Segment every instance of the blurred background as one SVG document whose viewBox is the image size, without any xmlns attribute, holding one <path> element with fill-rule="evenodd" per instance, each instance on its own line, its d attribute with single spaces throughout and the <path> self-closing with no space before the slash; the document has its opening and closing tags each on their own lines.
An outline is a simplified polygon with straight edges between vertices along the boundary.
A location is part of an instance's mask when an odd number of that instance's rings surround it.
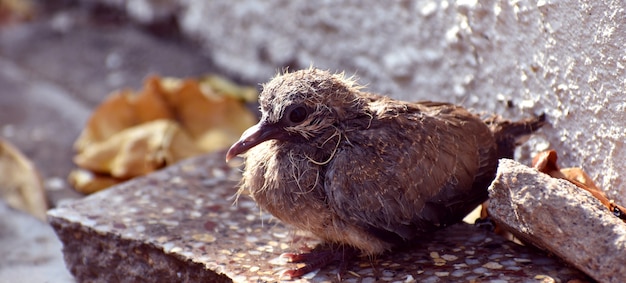
<svg viewBox="0 0 626 283">
<path fill-rule="evenodd" d="M 60 1 L 1 0 L 0 5 L 0 139 L 7 143 L 0 147 L 0 191 L 3 198 L 0 202 L 0 252 L 4 255 L 0 259 L 0 282 L 74 282 L 65 267 L 60 243 L 51 228 L 43 221 L 24 212 L 9 208 L 6 203 L 11 197 L 34 198 L 43 193 L 48 207 L 85 196 L 73 189 L 67 181 L 68 174 L 75 166 L 72 161 L 75 153 L 73 145 L 94 109 L 112 92 L 119 89 L 140 89 L 145 78 L 151 75 L 182 77 L 196 77 L 218 71 L 196 41 L 182 37 L 173 15 L 143 24 L 131 19 L 123 9 L 95 1 Z M 8 166 L 15 157 L 15 152 L 32 162 L 25 165 L 21 159 L 17 168 Z M 43 186 L 35 189 L 19 187 L 35 183 L 38 179 Z"/>
</svg>

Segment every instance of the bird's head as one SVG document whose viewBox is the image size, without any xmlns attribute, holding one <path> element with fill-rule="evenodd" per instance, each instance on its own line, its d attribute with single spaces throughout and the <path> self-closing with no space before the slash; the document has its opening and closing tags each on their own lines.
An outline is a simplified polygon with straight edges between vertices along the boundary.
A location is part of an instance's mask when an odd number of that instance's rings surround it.
<svg viewBox="0 0 626 283">
<path fill-rule="evenodd" d="M 355 116 L 363 108 L 364 103 L 358 94 L 359 88 L 352 79 L 346 79 L 343 74 L 332 74 L 326 71 L 311 68 L 290 73 L 279 75 L 263 86 L 263 90 L 259 98 L 260 108 L 262 115 L 259 123 L 246 130 L 238 141 L 232 145 L 227 154 L 226 159 L 228 160 L 237 155 L 244 153 L 255 146 L 265 141 L 273 139 L 283 141 L 304 142 L 320 137 L 325 133 L 337 126 L 338 122 Z"/>
</svg>

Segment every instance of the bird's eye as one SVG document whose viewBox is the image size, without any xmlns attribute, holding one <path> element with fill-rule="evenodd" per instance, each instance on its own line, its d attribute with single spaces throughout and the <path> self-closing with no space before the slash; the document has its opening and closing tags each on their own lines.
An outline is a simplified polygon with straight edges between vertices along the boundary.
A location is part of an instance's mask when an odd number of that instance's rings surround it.
<svg viewBox="0 0 626 283">
<path fill-rule="evenodd" d="M 289 121 L 292 123 L 299 123 L 305 120 L 308 114 L 306 108 L 302 106 L 298 106 L 298 107 L 293 108 L 290 112 L 288 116 Z"/>
</svg>

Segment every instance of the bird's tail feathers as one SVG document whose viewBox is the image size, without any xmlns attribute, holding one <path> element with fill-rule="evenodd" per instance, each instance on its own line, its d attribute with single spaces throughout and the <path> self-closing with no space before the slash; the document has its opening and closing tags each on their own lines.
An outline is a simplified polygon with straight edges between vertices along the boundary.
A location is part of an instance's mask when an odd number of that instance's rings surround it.
<svg viewBox="0 0 626 283">
<path fill-rule="evenodd" d="M 515 149 L 519 145 L 528 140 L 529 136 L 543 126 L 546 122 L 545 114 L 541 114 L 541 115 L 514 122 L 502 118 L 502 117 L 495 115 L 487 118 L 483 120 L 488 126 L 492 132 L 498 146 L 498 158 L 513 158 Z"/>
</svg>

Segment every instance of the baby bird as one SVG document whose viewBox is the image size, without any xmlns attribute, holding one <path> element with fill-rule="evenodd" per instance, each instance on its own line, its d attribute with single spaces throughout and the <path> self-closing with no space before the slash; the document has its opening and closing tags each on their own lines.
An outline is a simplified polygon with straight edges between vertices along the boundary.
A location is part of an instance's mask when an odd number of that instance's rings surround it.
<svg viewBox="0 0 626 283">
<path fill-rule="evenodd" d="M 245 168 L 239 192 L 251 195 L 261 208 L 268 211 L 283 222 L 312 233 L 329 244 L 356 250 L 365 255 L 379 254 L 447 225 L 458 222 L 474 208 L 488 198 L 487 188 L 495 176 L 499 157 L 512 157 L 514 148 L 522 136 L 526 136 L 540 127 L 544 122 L 543 116 L 519 122 L 512 122 L 496 119 L 484 121 L 461 107 L 446 103 L 428 102 L 410 103 L 366 92 L 351 79 L 347 79 L 342 75 L 311 68 L 277 76 L 264 86 L 259 98 L 262 116 L 259 123 L 244 132 L 240 139 L 227 152 L 226 160 L 245 153 Z M 288 271 L 287 275 L 297 277 L 340 258 L 327 251 L 316 255 L 289 255 L 293 261 L 306 261 L 308 265 L 299 269 Z"/>
</svg>

